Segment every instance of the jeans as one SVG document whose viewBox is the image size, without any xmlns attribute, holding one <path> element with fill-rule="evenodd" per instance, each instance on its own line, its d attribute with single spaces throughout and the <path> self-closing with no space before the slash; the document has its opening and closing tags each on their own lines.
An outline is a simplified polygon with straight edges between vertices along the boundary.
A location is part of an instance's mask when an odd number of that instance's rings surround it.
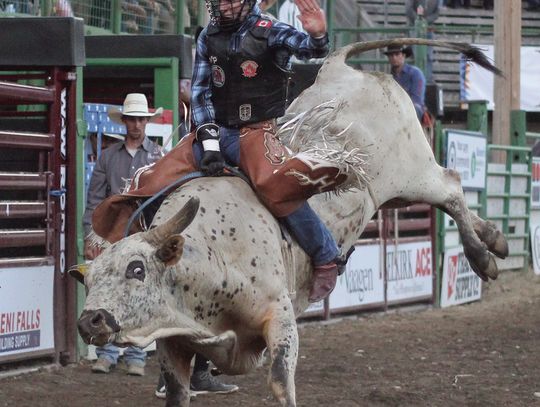
<svg viewBox="0 0 540 407">
<path fill-rule="evenodd" d="M 145 366 L 146 351 L 138 347 L 130 346 L 125 349 L 123 356 L 124 360 L 128 365 L 132 364 Z M 119 356 L 119 348 L 112 344 L 108 343 L 102 347 L 96 347 L 96 354 L 99 358 L 103 358 L 108 360 L 114 364 L 117 364 Z"/>
<path fill-rule="evenodd" d="M 331 233 L 318 216 L 311 208 L 306 201 L 302 206 L 286 217 L 280 218 L 287 227 L 289 231 L 301 247 L 311 259 L 315 266 L 327 264 L 336 258 L 341 253 Z M 220 149 L 227 163 L 238 167 L 240 160 L 240 154 L 239 129 L 220 127 Z M 198 163 L 202 157 L 203 150 L 201 143 L 194 143 L 193 151 L 195 160 Z"/>
</svg>

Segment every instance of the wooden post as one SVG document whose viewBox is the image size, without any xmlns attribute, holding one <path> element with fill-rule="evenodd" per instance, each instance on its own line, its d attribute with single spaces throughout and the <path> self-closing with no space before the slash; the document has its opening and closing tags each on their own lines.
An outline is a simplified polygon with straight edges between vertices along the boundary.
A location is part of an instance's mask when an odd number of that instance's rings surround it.
<svg viewBox="0 0 540 407">
<path fill-rule="evenodd" d="M 522 2 L 518 0 L 496 0 L 494 5 L 495 63 L 504 73 L 505 77 L 496 77 L 494 84 L 494 95 L 495 109 L 493 115 L 493 144 L 510 145 L 510 111 L 520 109 L 520 59 L 521 37 L 521 14 Z M 505 162 L 503 157 L 497 158 L 493 157 L 496 161 Z"/>
</svg>

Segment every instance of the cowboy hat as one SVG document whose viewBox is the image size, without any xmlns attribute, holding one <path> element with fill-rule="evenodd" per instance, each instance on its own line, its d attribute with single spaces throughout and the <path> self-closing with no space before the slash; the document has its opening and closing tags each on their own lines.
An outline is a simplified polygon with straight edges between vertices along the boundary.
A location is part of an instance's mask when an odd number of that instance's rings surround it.
<svg viewBox="0 0 540 407">
<path fill-rule="evenodd" d="M 397 44 L 392 44 L 387 47 L 386 51 L 382 52 L 387 56 L 390 54 L 401 52 L 405 55 L 406 58 L 411 57 L 413 53 L 411 47 Z"/>
<path fill-rule="evenodd" d="M 163 111 L 162 107 L 157 108 L 154 113 L 149 112 L 148 107 L 148 103 L 145 95 L 140 93 L 130 93 L 125 98 L 122 109 L 111 107 L 108 110 L 108 117 L 115 122 L 122 124 L 122 116 L 148 117 L 150 121 L 161 116 Z"/>
</svg>

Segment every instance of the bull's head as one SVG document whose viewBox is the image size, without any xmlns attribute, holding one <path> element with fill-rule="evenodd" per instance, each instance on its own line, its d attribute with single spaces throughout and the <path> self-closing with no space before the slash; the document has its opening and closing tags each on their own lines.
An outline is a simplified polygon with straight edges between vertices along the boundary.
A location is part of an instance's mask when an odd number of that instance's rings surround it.
<svg viewBox="0 0 540 407">
<path fill-rule="evenodd" d="M 171 319 L 171 315 L 166 315 L 174 298 L 170 292 L 171 281 L 174 277 L 174 267 L 182 256 L 184 244 L 184 239 L 180 234 L 193 220 L 199 208 L 199 198 L 191 198 L 181 210 L 166 222 L 146 232 L 138 233 L 123 239 L 107 248 L 94 260 L 85 276 L 85 283 L 87 290 L 87 297 L 84 310 L 78 321 L 79 333 L 86 343 L 101 346 L 110 341 L 119 341 L 131 334 L 146 336 L 156 328 L 156 323 Z"/>
</svg>

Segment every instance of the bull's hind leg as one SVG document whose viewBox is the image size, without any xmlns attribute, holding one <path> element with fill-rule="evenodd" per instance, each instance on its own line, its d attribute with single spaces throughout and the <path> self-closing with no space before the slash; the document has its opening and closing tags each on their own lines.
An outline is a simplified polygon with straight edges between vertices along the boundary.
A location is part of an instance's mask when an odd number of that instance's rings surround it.
<svg viewBox="0 0 540 407">
<path fill-rule="evenodd" d="M 498 275 L 498 269 L 494 258 L 489 251 L 500 257 L 505 257 L 508 252 L 508 247 L 505 239 L 501 232 L 497 230 L 494 224 L 483 220 L 469 210 L 465 201 L 459 175 L 456 171 L 439 167 L 435 167 L 429 170 L 428 174 L 419 175 L 415 178 L 413 187 L 408 190 L 403 198 L 418 202 L 425 202 L 438 207 L 452 217 L 456 223 L 463 243 L 464 253 L 468 260 L 471 267 L 479 277 L 486 281 L 490 278 L 495 280 Z"/>
<path fill-rule="evenodd" d="M 276 304 L 269 310 L 264 329 L 266 342 L 270 353 L 271 363 L 269 375 L 269 384 L 274 395 L 283 407 L 295 407 L 296 405 L 294 377 L 295 373 L 298 354 L 298 336 L 297 327 L 292 305 L 287 295 L 282 295 L 283 300 Z"/>
<path fill-rule="evenodd" d="M 194 356 L 194 352 L 182 345 L 182 342 L 177 340 L 173 337 L 158 340 L 157 346 L 160 357 L 160 362 L 164 369 L 164 377 L 166 385 L 166 407 L 189 407 L 190 403 L 190 368 L 191 360 Z"/>
</svg>

